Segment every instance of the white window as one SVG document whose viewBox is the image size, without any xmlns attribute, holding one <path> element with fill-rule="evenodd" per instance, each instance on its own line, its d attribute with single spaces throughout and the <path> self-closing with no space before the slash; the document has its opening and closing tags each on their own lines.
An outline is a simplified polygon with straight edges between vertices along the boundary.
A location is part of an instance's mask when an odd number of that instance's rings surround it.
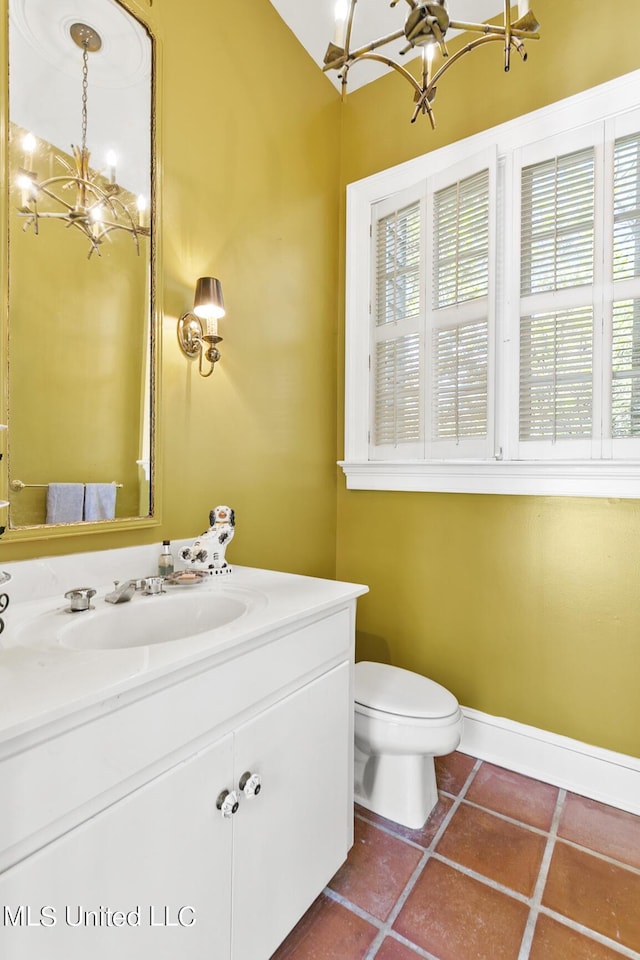
<svg viewBox="0 0 640 960">
<path fill-rule="evenodd" d="M 349 488 L 640 497 L 640 119 L 639 74 L 632 75 L 349 186 L 347 213 L 347 347 L 345 459 L 342 463 Z M 616 103 L 619 113 L 610 117 L 610 103 Z"/>
</svg>

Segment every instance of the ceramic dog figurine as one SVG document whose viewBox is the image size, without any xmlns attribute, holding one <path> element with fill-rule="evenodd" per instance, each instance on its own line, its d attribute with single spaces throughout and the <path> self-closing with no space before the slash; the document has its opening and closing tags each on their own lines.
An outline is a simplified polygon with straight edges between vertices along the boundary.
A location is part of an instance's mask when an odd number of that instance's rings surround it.
<svg viewBox="0 0 640 960">
<path fill-rule="evenodd" d="M 235 534 L 235 515 L 233 509 L 225 505 L 220 505 L 210 512 L 209 519 L 210 526 L 208 530 L 195 540 L 191 546 L 182 548 L 180 552 L 180 558 L 196 569 L 208 569 L 212 575 L 231 573 L 233 568 L 225 561 L 225 550 Z"/>
</svg>

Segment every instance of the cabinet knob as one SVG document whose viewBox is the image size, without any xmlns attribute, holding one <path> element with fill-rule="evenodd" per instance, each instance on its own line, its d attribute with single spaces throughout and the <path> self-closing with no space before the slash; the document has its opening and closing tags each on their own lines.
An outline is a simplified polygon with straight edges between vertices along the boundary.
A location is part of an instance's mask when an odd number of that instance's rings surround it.
<svg viewBox="0 0 640 960">
<path fill-rule="evenodd" d="M 223 818 L 230 818 L 236 813 L 239 807 L 239 798 L 236 791 L 223 790 L 219 795 L 216 802 L 216 807 L 220 811 Z"/>
<path fill-rule="evenodd" d="M 247 771 L 242 776 L 239 782 L 239 788 L 241 792 L 243 792 L 246 798 L 252 799 L 259 795 L 261 788 L 261 778 L 259 774 L 253 774 Z"/>
</svg>

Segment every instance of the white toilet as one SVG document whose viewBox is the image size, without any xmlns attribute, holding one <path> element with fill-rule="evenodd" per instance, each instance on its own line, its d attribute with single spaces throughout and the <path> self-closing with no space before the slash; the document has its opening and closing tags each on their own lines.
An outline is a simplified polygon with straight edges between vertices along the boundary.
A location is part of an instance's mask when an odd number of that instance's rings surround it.
<svg viewBox="0 0 640 960">
<path fill-rule="evenodd" d="M 462 732 L 462 713 L 455 697 L 443 686 L 421 675 L 390 665 L 364 661 L 355 664 L 355 800 L 364 807 L 388 819 L 411 828 L 422 827 L 438 801 L 434 758 L 454 751 L 459 744 Z"/>
</svg>

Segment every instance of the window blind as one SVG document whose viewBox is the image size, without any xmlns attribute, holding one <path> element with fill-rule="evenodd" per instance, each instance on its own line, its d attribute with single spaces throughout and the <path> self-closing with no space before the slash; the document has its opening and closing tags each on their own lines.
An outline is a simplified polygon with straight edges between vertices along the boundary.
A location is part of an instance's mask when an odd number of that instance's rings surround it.
<svg viewBox="0 0 640 960">
<path fill-rule="evenodd" d="M 421 432 L 420 403 L 420 350 L 419 335 L 413 334 L 379 342 L 376 347 L 375 381 L 374 444 L 399 444 L 419 441 Z"/>
<path fill-rule="evenodd" d="M 523 168 L 522 172 L 521 249 L 521 296 L 593 283 L 594 266 L 595 153 L 593 147 L 588 149 Z"/>
<path fill-rule="evenodd" d="M 447 329 L 436 329 L 433 336 L 434 392 L 432 411 L 432 426 L 434 438 L 441 440 L 448 439 L 458 440 L 465 437 L 485 437 L 487 432 L 487 376 L 488 354 L 488 325 L 486 319 Z"/>
<path fill-rule="evenodd" d="M 521 318 L 520 335 L 520 440 L 551 440 L 590 438 L 592 431 L 593 310 L 590 306 L 554 313 L 542 313 Z"/>
<path fill-rule="evenodd" d="M 640 437 L 640 300 L 629 300 L 615 303 L 613 307 L 612 338 L 611 424 L 613 438 L 622 438 Z"/>
<path fill-rule="evenodd" d="M 482 456 L 482 448 L 465 442 L 487 437 L 488 421 L 488 399 L 489 329 L 488 314 L 490 239 L 490 178 L 488 169 L 482 169 L 465 178 L 449 184 L 434 193 L 431 246 L 432 278 L 431 308 L 429 315 L 431 352 L 430 381 L 431 440 L 440 446 L 443 456 Z"/>
<path fill-rule="evenodd" d="M 614 151 L 614 173 L 613 194 L 614 222 L 613 253 L 613 277 L 614 281 L 627 279 L 640 276 L 640 133 L 616 141 Z"/>
<path fill-rule="evenodd" d="M 378 220 L 376 228 L 376 260 L 375 271 L 377 280 L 376 313 L 376 324 L 396 323 L 401 320 L 417 316 L 420 309 L 420 266 L 421 224 L 420 203 L 415 203 Z"/>
<path fill-rule="evenodd" d="M 435 193 L 433 295 L 433 307 L 437 309 L 488 295 L 489 222 L 489 182 L 488 171 L 484 170 Z"/>
<path fill-rule="evenodd" d="M 376 446 L 406 446 L 420 441 L 422 432 L 421 389 L 422 380 L 421 333 L 424 298 L 422 290 L 424 257 L 421 202 L 417 200 L 385 213 L 375 221 L 374 246 L 374 343 L 372 351 L 373 394 L 371 442 Z"/>
</svg>

